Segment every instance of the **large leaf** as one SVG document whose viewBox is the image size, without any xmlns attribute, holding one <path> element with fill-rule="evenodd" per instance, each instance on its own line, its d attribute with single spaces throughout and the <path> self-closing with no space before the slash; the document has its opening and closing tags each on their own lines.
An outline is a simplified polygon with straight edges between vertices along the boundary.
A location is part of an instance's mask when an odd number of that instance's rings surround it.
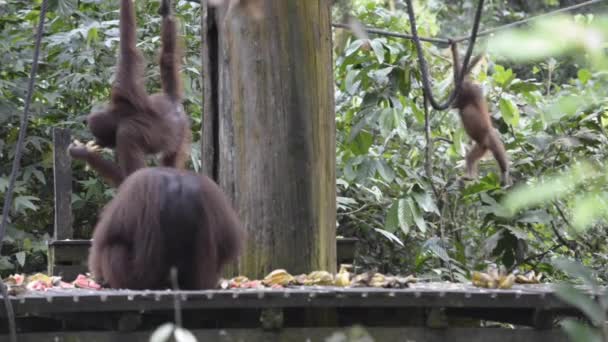
<svg viewBox="0 0 608 342">
<path fill-rule="evenodd" d="M 427 229 L 426 224 L 426 222 L 423 217 L 418 207 L 414 201 L 411 197 L 407 199 L 408 206 L 411 213 L 411 216 L 419 230 L 423 233 L 425 233 Z"/>
<path fill-rule="evenodd" d="M 560 323 L 563 329 L 569 337 L 570 341 L 579 342 L 603 342 L 602 336 L 599 330 L 595 329 L 592 327 L 588 326 L 581 322 L 573 319 L 566 319 Z"/>
<path fill-rule="evenodd" d="M 377 159 L 376 162 L 376 168 L 380 174 L 383 179 L 388 183 L 391 183 L 394 179 L 395 178 L 395 174 L 392 168 L 388 165 L 386 161 L 382 159 Z"/>
<path fill-rule="evenodd" d="M 360 71 L 356 69 L 352 69 L 347 72 L 344 82 L 345 86 L 345 89 L 349 94 L 354 95 L 359 91 L 359 87 L 362 81 L 358 79 L 359 73 Z"/>
<path fill-rule="evenodd" d="M 398 218 L 399 226 L 404 234 L 408 235 L 410 231 L 410 226 L 413 222 L 413 218 L 411 216 L 411 212 L 409 209 L 409 205 L 405 199 L 400 199 L 398 202 Z"/>
<path fill-rule="evenodd" d="M 439 211 L 430 192 L 425 192 L 423 193 L 415 193 L 414 192 L 413 197 L 420 208 L 426 212 L 431 212 L 435 213 L 439 216 Z"/>
<path fill-rule="evenodd" d="M 597 303 L 593 301 L 589 295 L 584 293 L 570 285 L 564 284 L 560 284 L 555 287 L 555 294 L 563 301 L 579 309 L 596 325 L 602 324 L 606 318 L 605 313 Z"/>
<path fill-rule="evenodd" d="M 404 245 L 402 241 L 392 233 L 383 229 L 375 228 L 374 230 L 382 235 L 391 241 L 396 243 L 398 244 L 402 247 L 404 247 Z"/>
<path fill-rule="evenodd" d="M 502 97 L 499 102 L 499 105 L 503 119 L 509 124 L 515 127 L 517 127 L 519 123 L 520 116 L 519 111 L 515 103 L 509 99 Z"/>
<path fill-rule="evenodd" d="M 349 56 L 358 51 L 361 46 L 363 45 L 364 41 L 362 40 L 356 40 L 352 42 L 344 52 L 345 57 L 346 56 Z"/>
<path fill-rule="evenodd" d="M 553 263 L 556 267 L 564 272 L 569 275 L 573 277 L 581 278 L 587 286 L 591 287 L 595 291 L 599 291 L 599 285 L 594 275 L 586 268 L 582 264 L 563 258 L 559 258 L 553 261 Z"/>
<path fill-rule="evenodd" d="M 572 212 L 572 226 L 580 232 L 589 227 L 599 218 L 606 217 L 606 201 L 597 194 L 589 194 L 581 196 L 577 196 Z"/>
<path fill-rule="evenodd" d="M 352 141 L 349 145 L 351 151 L 356 155 L 362 155 L 366 154 L 373 143 L 373 135 L 366 131 L 360 131 Z"/>
<path fill-rule="evenodd" d="M 16 253 L 15 256 L 19 265 L 22 267 L 25 265 L 26 259 L 26 253 L 23 251 Z"/>
<path fill-rule="evenodd" d="M 385 51 L 382 43 L 380 39 L 375 39 L 371 40 L 371 46 L 377 59 L 380 64 L 384 63 L 385 55 Z"/>
<path fill-rule="evenodd" d="M 39 201 L 39 198 L 32 196 L 17 196 L 14 200 L 14 205 L 15 211 L 19 212 L 20 211 L 24 209 L 37 210 L 38 208 L 34 203 L 35 201 Z"/>
<path fill-rule="evenodd" d="M 517 187 L 506 195 L 503 204 L 510 213 L 514 214 L 523 208 L 527 208 L 533 206 L 541 204 L 562 196 L 573 189 L 579 184 L 592 177 L 597 176 L 597 171 L 588 164 L 582 163 L 577 165 L 564 174 L 551 176 L 544 182 L 531 185 L 523 185 Z"/>
<path fill-rule="evenodd" d="M 398 215 L 399 205 L 399 201 L 395 201 L 389 208 L 386 214 L 385 223 L 385 230 L 389 231 L 394 233 L 399 227 L 399 219 Z"/>
</svg>

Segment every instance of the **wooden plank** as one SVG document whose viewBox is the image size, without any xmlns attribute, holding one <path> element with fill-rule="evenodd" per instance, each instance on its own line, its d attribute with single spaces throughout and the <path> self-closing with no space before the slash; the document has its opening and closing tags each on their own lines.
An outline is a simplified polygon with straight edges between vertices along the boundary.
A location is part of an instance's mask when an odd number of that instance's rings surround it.
<svg viewBox="0 0 608 342">
<path fill-rule="evenodd" d="M 554 296 L 549 286 L 516 286 L 510 290 L 495 290 L 479 289 L 464 285 L 446 291 L 441 288 L 445 284 L 417 284 L 416 287 L 405 289 L 344 288 L 324 287 L 309 287 L 282 289 L 253 289 L 190 291 L 118 291 L 110 290 L 96 291 L 78 290 L 66 291 L 52 290 L 45 292 L 34 292 L 12 299 L 14 308 L 17 315 L 81 312 L 159 311 L 172 310 L 174 293 L 181 297 L 183 310 L 202 309 L 284 308 L 355 308 L 360 307 L 375 308 L 460 308 L 529 310 L 532 308 L 540 310 L 567 310 L 573 308 Z M 2 302 L 0 304 L 0 317 L 5 315 Z"/>
<path fill-rule="evenodd" d="M 568 341 L 565 335 L 557 329 L 549 330 L 486 328 L 452 328 L 442 329 L 374 327 L 372 328 L 364 328 L 368 335 L 376 341 L 388 341 L 463 342 L 484 342 L 488 341 L 499 342 L 532 342 L 541 341 L 564 342 Z M 323 342 L 332 337 L 336 340 L 341 341 L 349 340 L 350 329 L 342 329 L 337 327 L 319 328 L 306 327 L 308 328 L 288 328 L 277 331 L 263 331 L 259 329 L 209 329 L 191 330 L 199 341 L 216 341 L 220 342 L 237 341 L 259 342 L 275 341 L 280 342 L 285 341 L 296 342 L 300 341 Z M 40 342 L 44 341 L 67 342 L 148 342 L 151 332 L 134 332 L 130 333 L 110 332 L 76 331 L 72 332 L 40 333 L 19 334 L 19 342 Z M 5 334 L 0 337 L 0 342 L 8 342 L 9 340 Z"/>
<path fill-rule="evenodd" d="M 69 129 L 53 128 L 53 143 L 54 147 L 53 160 L 54 165 L 53 169 L 54 177 L 54 198 L 55 202 L 54 213 L 54 239 L 69 239 L 73 237 L 72 216 L 71 200 L 72 192 L 72 178 L 71 159 L 67 151 L 70 143 L 70 133 Z"/>
</svg>

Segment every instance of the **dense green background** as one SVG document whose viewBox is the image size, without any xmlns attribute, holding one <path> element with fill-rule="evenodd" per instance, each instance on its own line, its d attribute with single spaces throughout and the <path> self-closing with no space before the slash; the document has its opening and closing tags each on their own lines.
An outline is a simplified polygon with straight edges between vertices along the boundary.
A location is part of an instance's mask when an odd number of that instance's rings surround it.
<svg viewBox="0 0 608 342">
<path fill-rule="evenodd" d="M 487 48 L 488 58 L 474 74 L 487 95 L 494 120 L 512 160 L 514 182 L 518 184 L 546 179 L 574 185 L 568 178 L 546 178 L 566 170 L 562 177 L 577 177 L 576 172 L 595 175 L 572 188 L 562 189 L 558 196 L 542 189 L 533 191 L 542 197 L 512 216 L 506 216 L 502 202 L 506 193 L 499 188 L 495 162 L 490 158 L 481 163 L 479 180 L 462 189 L 455 182 L 463 172 L 463 158 L 468 142 L 455 111 L 430 111 L 431 135 L 434 141 L 430 176 L 425 164 L 424 108 L 415 48 L 410 40 L 373 36 L 370 50 L 344 30 L 335 29 L 335 58 L 339 235 L 360 237 L 361 247 L 357 262 L 362 268 L 395 273 L 415 273 L 424 278 L 464 280 L 471 270 L 483 268 L 489 262 L 525 269 L 533 268 L 559 278 L 550 261 L 556 256 L 575 257 L 597 271 L 600 279 L 606 279 L 607 254 L 605 223 L 592 214 L 604 207 L 606 183 L 601 172 L 567 170 L 585 159 L 601 171 L 606 155 L 606 81 L 602 61 L 596 60 L 585 46 L 531 60 L 512 62 L 518 49 L 508 49 L 513 56 L 495 53 L 514 37 L 480 38 L 478 52 Z M 107 99 L 116 60 L 118 0 L 51 0 L 40 66 L 23 162 L 9 228 L 0 260 L 0 273 L 41 271 L 45 266 L 46 240 L 51 232 L 53 212 L 50 132 L 53 126 L 69 127 L 83 141 L 90 137 L 81 120 L 94 107 Z M 6 190 L 34 43 L 33 32 L 38 16 L 40 1 L 0 0 L 0 193 Z M 181 0 L 176 3 L 187 47 L 182 74 L 186 95 L 185 108 L 192 118 L 194 139 L 191 168 L 198 169 L 201 109 L 200 60 L 199 26 L 201 12 L 197 4 Z M 475 4 L 471 1 L 427 1 L 415 2 L 420 35 L 446 37 L 469 34 Z M 76 237 L 89 237 L 98 211 L 112 193 L 96 175 L 78 162 L 74 163 L 75 191 L 73 199 Z M 149 90 L 159 89 L 156 56 L 159 45 L 158 1 L 137 1 L 139 45 L 148 59 L 147 77 Z M 573 3 L 573 1 L 487 1 L 481 28 L 491 28 Z M 409 24 L 401 1 L 355 0 L 351 9 L 367 25 L 398 32 L 409 32 Z M 424 45 L 437 95 L 451 90 L 451 58 L 445 46 Z M 578 16 L 576 23 L 595 23 L 593 16 Z M 586 99 L 584 105 L 563 99 Z"/>
</svg>

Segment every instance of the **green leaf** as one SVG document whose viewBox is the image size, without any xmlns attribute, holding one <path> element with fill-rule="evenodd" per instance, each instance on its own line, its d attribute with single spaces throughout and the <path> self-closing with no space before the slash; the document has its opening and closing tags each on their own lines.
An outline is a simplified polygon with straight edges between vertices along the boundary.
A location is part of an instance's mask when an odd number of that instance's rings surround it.
<svg viewBox="0 0 608 342">
<path fill-rule="evenodd" d="M 404 247 L 404 245 L 402 241 L 396 236 L 392 233 L 383 229 L 375 228 L 374 230 L 376 231 L 391 241 L 396 243 L 400 245 L 402 247 Z"/>
<path fill-rule="evenodd" d="M 525 223 L 530 223 L 549 224 L 552 219 L 551 215 L 544 209 L 539 209 L 537 210 L 530 210 L 523 213 L 517 220 L 518 222 Z"/>
<path fill-rule="evenodd" d="M 416 202 L 420 208 L 426 212 L 431 212 L 435 213 L 439 216 L 439 211 L 433 199 L 432 195 L 428 192 L 423 192 L 425 193 L 414 193 L 413 196 L 416 201 Z"/>
<path fill-rule="evenodd" d="M 78 7 L 78 0 L 58 0 L 58 6 L 57 11 L 61 16 L 66 17 L 70 16 L 71 15 L 75 12 Z"/>
<path fill-rule="evenodd" d="M 361 81 L 357 79 L 358 75 L 359 75 L 360 71 L 356 69 L 352 69 L 347 72 L 344 82 L 345 85 L 345 89 L 350 95 L 354 95 L 358 92 Z"/>
<path fill-rule="evenodd" d="M 408 207 L 407 201 L 404 199 L 400 199 L 398 202 L 398 218 L 399 226 L 404 234 L 408 236 L 410 229 L 410 224 L 411 226 L 413 220 L 411 217 L 411 212 Z"/>
<path fill-rule="evenodd" d="M 394 68 L 395 67 L 386 67 L 388 68 L 384 68 L 376 70 L 371 71 L 368 75 L 370 79 L 371 79 L 377 84 L 381 86 L 387 85 L 389 82 L 389 78 L 388 76 L 390 73 Z"/>
<path fill-rule="evenodd" d="M 14 270 L 14 266 L 10 261 L 8 256 L 0 256 L 0 270 L 5 271 L 10 270 Z"/>
<path fill-rule="evenodd" d="M 15 256 L 19 265 L 22 267 L 25 265 L 26 259 L 26 253 L 23 251 L 16 253 Z"/>
<path fill-rule="evenodd" d="M 502 97 L 499 102 L 499 106 L 503 118 L 508 124 L 512 126 L 517 127 L 519 123 L 520 115 L 519 111 L 516 105 L 509 99 Z"/>
<path fill-rule="evenodd" d="M 33 243 L 32 245 L 32 240 L 29 238 L 25 238 L 23 241 L 23 249 L 27 251 L 29 251 L 32 249 Z"/>
<path fill-rule="evenodd" d="M 514 78 L 515 76 L 512 70 L 510 69 L 503 69 L 505 68 L 499 65 L 495 65 L 495 72 L 493 78 L 494 82 L 495 82 L 502 87 L 507 87 Z"/>
<path fill-rule="evenodd" d="M 32 173 L 40 183 L 45 184 L 46 184 L 46 180 L 44 175 L 40 170 L 36 170 L 36 169 L 32 171 Z"/>
<path fill-rule="evenodd" d="M 511 232 L 517 239 L 524 240 L 528 240 L 528 234 L 524 231 L 514 226 L 503 225 L 503 227 Z"/>
<path fill-rule="evenodd" d="M 396 126 L 396 130 L 398 135 L 401 140 L 405 140 L 408 136 L 409 133 L 407 128 L 407 124 L 405 120 L 403 118 L 403 113 L 399 113 L 397 110 L 393 110 L 394 120 L 394 122 Z"/>
<path fill-rule="evenodd" d="M 344 54 L 347 57 L 351 55 L 357 51 L 363 44 L 363 40 L 356 40 L 352 42 L 345 51 Z"/>
<path fill-rule="evenodd" d="M 425 233 L 427 228 L 426 226 L 426 222 L 422 216 L 416 204 L 412 198 L 411 197 L 407 199 L 408 206 L 411 214 L 411 217 L 418 228 L 422 233 Z"/>
<path fill-rule="evenodd" d="M 555 287 L 555 294 L 563 301 L 579 309 L 596 325 L 601 324 L 605 319 L 605 313 L 598 304 L 591 299 L 589 295 L 583 293 L 579 290 L 570 285 L 565 284 L 561 284 Z"/>
<path fill-rule="evenodd" d="M 586 268 L 581 264 L 564 258 L 560 258 L 553 261 L 553 263 L 556 267 L 572 277 L 576 277 L 582 279 L 584 283 L 595 291 L 599 291 L 599 285 L 593 274 Z"/>
<path fill-rule="evenodd" d="M 14 199 L 14 205 L 15 211 L 19 212 L 23 209 L 29 209 L 35 211 L 39 208 L 32 202 L 40 200 L 36 197 L 32 196 L 19 196 Z"/>
<path fill-rule="evenodd" d="M 377 59 L 380 64 L 384 63 L 385 55 L 385 51 L 382 43 L 377 39 L 372 39 L 370 43 L 375 55 Z"/>
<path fill-rule="evenodd" d="M 387 164 L 385 160 L 379 159 L 377 160 L 376 161 L 376 168 L 380 174 L 383 179 L 388 183 L 390 183 L 394 180 L 395 176 L 395 174 L 392 168 Z"/>
<path fill-rule="evenodd" d="M 87 44 L 91 44 L 97 42 L 99 39 L 98 31 L 98 27 L 96 26 L 91 26 L 88 31 L 87 34 Z"/>
<path fill-rule="evenodd" d="M 584 163 L 580 163 L 563 174 L 548 176 L 546 181 L 537 184 L 517 186 L 506 195 L 502 203 L 511 214 L 514 214 L 523 208 L 527 208 L 541 204 L 560 197 L 572 190 L 579 184 L 597 175 L 597 171 L 588 164 Z"/>
<path fill-rule="evenodd" d="M 573 319 L 564 319 L 561 323 L 563 329 L 569 337 L 570 341 L 583 342 L 602 342 L 603 340 L 600 331 L 588 326 L 581 322 Z"/>
<path fill-rule="evenodd" d="M 592 76 L 591 72 L 587 69 L 580 69 L 579 71 L 578 69 L 577 76 L 578 78 L 583 85 L 586 85 L 588 82 L 592 77 Z"/>
<path fill-rule="evenodd" d="M 538 90 L 539 90 L 539 86 L 536 84 L 529 82 L 524 82 L 517 80 L 515 81 L 509 85 L 509 90 L 518 93 L 532 92 Z"/>
<path fill-rule="evenodd" d="M 578 232 L 582 232 L 591 226 L 598 218 L 605 217 L 606 213 L 606 203 L 599 198 L 597 194 L 590 194 L 585 196 L 577 196 L 572 212 L 572 225 Z"/>
<path fill-rule="evenodd" d="M 385 230 L 392 232 L 395 232 L 399 226 L 399 220 L 398 213 L 399 201 L 394 201 L 393 203 L 388 210 L 386 215 L 385 222 Z"/>
<path fill-rule="evenodd" d="M 441 241 L 438 237 L 436 237 L 429 239 L 423 246 L 423 248 L 427 248 L 428 249 L 434 254 L 442 260 L 448 263 L 451 259 L 449 255 L 443 246 L 440 245 Z"/>
<path fill-rule="evenodd" d="M 373 138 L 372 134 L 366 131 L 361 131 L 356 137 L 349 145 L 350 150 L 357 155 L 362 155 L 366 154 L 373 143 Z"/>
<path fill-rule="evenodd" d="M 395 110 L 394 108 L 385 108 L 381 110 L 379 115 L 380 127 L 382 137 L 388 137 L 393 130 L 395 126 L 394 114 Z"/>
</svg>

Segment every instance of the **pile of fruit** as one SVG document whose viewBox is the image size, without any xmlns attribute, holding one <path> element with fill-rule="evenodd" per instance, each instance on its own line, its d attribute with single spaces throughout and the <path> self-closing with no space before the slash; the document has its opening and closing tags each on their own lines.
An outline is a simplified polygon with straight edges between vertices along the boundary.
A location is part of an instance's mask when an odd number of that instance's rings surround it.
<svg viewBox="0 0 608 342">
<path fill-rule="evenodd" d="M 392 276 L 374 272 L 368 272 L 361 274 L 354 274 L 348 271 L 350 265 L 342 265 L 339 272 L 335 275 L 326 271 L 315 271 L 308 274 L 292 275 L 283 269 L 278 269 L 271 272 L 262 280 L 251 280 L 244 276 L 238 276 L 231 279 L 223 279 L 220 283 L 220 289 L 248 288 L 252 289 L 271 288 L 281 288 L 299 286 L 321 286 L 354 287 L 397 288 L 406 288 L 418 280 L 413 276 Z M 59 277 L 38 273 L 30 276 L 19 274 L 9 276 L 4 282 L 8 288 L 9 294 L 15 295 L 30 291 L 46 291 L 50 289 L 79 289 L 98 290 L 103 288 L 88 275 L 79 275 L 73 282 L 65 282 Z M 515 283 L 524 284 L 539 284 L 543 273 L 536 274 L 533 270 L 523 274 L 506 273 L 503 269 L 499 270 L 495 267 L 491 267 L 485 272 L 473 271 L 472 276 L 472 284 L 477 287 L 493 289 L 510 289 Z"/>
<path fill-rule="evenodd" d="M 472 274 L 472 284 L 477 287 L 493 289 L 510 289 L 515 283 L 524 284 L 539 284 L 542 277 L 542 273 L 536 274 L 533 270 L 523 274 L 516 274 L 512 273 L 508 274 L 503 270 L 499 270 L 495 267 L 491 267 L 485 272 L 480 272 L 474 271 Z"/>
<path fill-rule="evenodd" d="M 85 275 L 79 274 L 73 282 L 66 282 L 62 281 L 61 277 L 54 276 L 50 276 L 40 273 L 29 276 L 26 276 L 22 274 L 13 274 L 3 281 L 7 287 L 9 295 L 15 295 L 23 293 L 27 291 L 46 291 L 50 289 L 68 289 L 79 288 L 93 290 L 98 290 L 102 288 L 92 279 Z"/>
<path fill-rule="evenodd" d="M 304 274 L 293 276 L 283 269 L 279 269 L 271 272 L 262 280 L 251 280 L 243 276 L 236 277 L 229 280 L 223 280 L 221 283 L 221 289 L 236 288 L 282 288 L 290 286 L 327 286 L 350 287 L 407 288 L 408 284 L 416 282 L 416 278 L 412 276 L 405 277 L 382 275 L 384 274 L 370 272 L 354 275 L 348 272 L 348 265 L 342 265 L 339 272 L 335 275 L 326 271 L 315 271 L 308 274 Z"/>
</svg>

